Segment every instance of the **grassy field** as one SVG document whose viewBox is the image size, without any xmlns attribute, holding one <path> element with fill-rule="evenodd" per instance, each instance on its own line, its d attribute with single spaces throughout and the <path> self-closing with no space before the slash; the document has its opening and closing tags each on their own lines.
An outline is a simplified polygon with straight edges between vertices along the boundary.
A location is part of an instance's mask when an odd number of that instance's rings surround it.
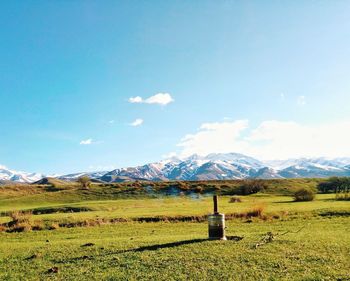
<svg viewBox="0 0 350 281">
<path fill-rule="evenodd" d="M 229 203 L 230 196 L 220 196 L 220 211 L 229 214 L 245 213 L 255 208 L 263 210 L 264 216 L 235 218 L 227 221 L 227 236 L 240 238 L 235 240 L 221 241 L 207 241 L 207 222 L 169 222 L 165 221 L 153 222 L 136 222 L 137 218 L 150 217 L 175 218 L 185 216 L 203 216 L 212 211 L 212 197 L 202 195 L 149 197 L 123 198 L 112 190 L 94 187 L 87 191 L 68 188 L 53 191 L 31 187 L 25 189 L 12 187 L 0 189 L 0 224 L 10 221 L 9 212 L 13 210 L 30 210 L 34 213 L 29 220 L 50 223 L 57 223 L 119 218 L 124 218 L 130 221 L 113 223 L 107 220 L 99 226 L 81 227 L 60 227 L 54 230 L 31 231 L 16 233 L 0 232 L 0 280 L 350 280 L 349 268 L 350 256 L 350 201 L 334 201 L 334 195 L 318 194 L 313 202 L 293 202 L 293 197 L 269 193 L 246 196 L 241 196 L 243 203 Z M 270 231 L 270 240 L 256 247 Z"/>
<path fill-rule="evenodd" d="M 178 197 L 171 197 L 139 199 L 95 200 L 68 203 L 54 202 L 50 203 L 42 202 L 32 202 L 28 205 L 24 204 L 20 210 L 35 210 L 38 212 L 54 212 L 47 214 L 38 214 L 32 217 L 33 220 L 40 220 L 56 222 L 73 221 L 82 221 L 87 219 L 102 218 L 133 218 L 144 217 L 167 216 L 171 217 L 192 215 L 195 216 L 206 215 L 212 211 L 212 197 L 204 196 L 199 196 L 198 198 Z M 317 195 L 317 200 L 310 202 L 293 202 L 293 197 L 273 195 L 258 194 L 249 196 L 242 197 L 242 203 L 229 203 L 230 197 L 224 196 L 220 198 L 220 210 L 224 213 L 237 213 L 247 211 L 256 208 L 263 208 L 265 213 L 271 215 L 284 215 L 289 217 L 302 215 L 309 216 L 316 214 L 326 213 L 329 211 L 350 211 L 350 203 L 346 201 L 334 201 L 334 194 L 321 195 Z M 2 203 L 0 210 L 4 213 L 11 211 L 11 206 Z M 75 209 L 80 212 L 58 212 L 62 208 L 71 209 Z M 4 214 L 1 218 L 3 221 L 10 220 L 10 218 Z M 79 211 L 88 209 L 89 211 Z"/>
</svg>

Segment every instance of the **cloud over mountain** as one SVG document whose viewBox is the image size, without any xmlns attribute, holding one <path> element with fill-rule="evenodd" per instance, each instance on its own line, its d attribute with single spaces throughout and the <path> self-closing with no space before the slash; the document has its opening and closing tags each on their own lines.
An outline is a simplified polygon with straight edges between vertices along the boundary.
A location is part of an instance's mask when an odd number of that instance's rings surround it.
<svg viewBox="0 0 350 281">
<path fill-rule="evenodd" d="M 349 147 L 350 139 L 350 121 L 343 121 L 317 125 L 302 125 L 296 122 L 292 122 L 272 120 L 261 122 L 257 127 L 252 127 L 247 120 L 230 121 L 211 123 L 206 123 L 202 124 L 196 133 L 186 135 L 178 144 L 181 149 L 180 155 L 185 156 L 193 154 L 205 155 L 211 153 L 227 153 L 233 151 L 237 151 L 244 154 L 251 155 L 260 159 L 283 159 L 305 157 L 341 157 L 350 156 L 350 151 Z"/>
</svg>

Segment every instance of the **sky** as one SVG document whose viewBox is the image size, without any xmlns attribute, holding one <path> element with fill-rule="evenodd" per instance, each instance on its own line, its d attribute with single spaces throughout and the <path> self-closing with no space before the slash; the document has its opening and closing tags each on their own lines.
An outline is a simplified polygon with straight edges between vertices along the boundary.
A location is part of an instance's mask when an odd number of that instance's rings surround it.
<svg viewBox="0 0 350 281">
<path fill-rule="evenodd" d="M 333 157 L 350 156 L 350 5 L 349 1 L 154 1 L 36 1 L 8 1 L 0 3 L 0 163 L 12 169 L 50 174 L 100 170 L 139 165 L 174 156 L 184 157 L 196 153 L 203 155 L 214 152 L 238 152 L 261 159 L 281 159 L 301 157 Z"/>
</svg>

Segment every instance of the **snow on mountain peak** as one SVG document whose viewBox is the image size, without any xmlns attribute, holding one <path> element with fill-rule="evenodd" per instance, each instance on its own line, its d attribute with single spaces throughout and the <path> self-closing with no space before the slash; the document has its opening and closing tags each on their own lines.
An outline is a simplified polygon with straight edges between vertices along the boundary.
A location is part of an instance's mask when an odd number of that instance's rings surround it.
<svg viewBox="0 0 350 281">
<path fill-rule="evenodd" d="M 11 170 L 2 165 L 0 167 L 0 180 L 11 181 L 23 183 L 29 183 L 34 182 L 43 178 L 43 175 L 38 173 L 32 173 L 22 172 Z"/>
<path fill-rule="evenodd" d="M 128 167 L 116 169 L 112 171 L 104 171 L 85 173 L 77 173 L 66 175 L 57 176 L 58 178 L 66 180 L 75 180 L 82 175 L 86 175 L 93 179 L 96 179 L 108 182 L 128 180 L 205 180 L 232 179 L 257 178 L 285 178 L 310 177 L 350 176 L 350 158 L 345 157 L 332 159 L 323 157 L 315 158 L 306 158 L 266 161 L 262 162 L 252 157 L 237 153 L 214 153 L 204 156 L 196 154 L 183 158 L 173 157 L 156 162 L 134 167 Z M 0 180 L 6 180 L 20 182 L 34 182 L 40 180 L 44 175 L 36 173 L 29 173 L 13 171 L 0 164 Z"/>
</svg>

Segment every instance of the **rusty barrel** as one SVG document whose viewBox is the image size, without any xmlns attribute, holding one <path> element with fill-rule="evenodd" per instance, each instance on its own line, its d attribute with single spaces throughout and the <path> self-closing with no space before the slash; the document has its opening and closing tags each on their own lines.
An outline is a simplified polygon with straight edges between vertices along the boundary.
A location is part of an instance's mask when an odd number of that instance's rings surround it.
<svg viewBox="0 0 350 281">
<path fill-rule="evenodd" d="M 218 213 L 214 214 L 210 214 L 208 217 L 208 223 L 209 239 L 218 240 L 226 240 L 225 231 L 225 215 L 223 214 Z"/>
</svg>

